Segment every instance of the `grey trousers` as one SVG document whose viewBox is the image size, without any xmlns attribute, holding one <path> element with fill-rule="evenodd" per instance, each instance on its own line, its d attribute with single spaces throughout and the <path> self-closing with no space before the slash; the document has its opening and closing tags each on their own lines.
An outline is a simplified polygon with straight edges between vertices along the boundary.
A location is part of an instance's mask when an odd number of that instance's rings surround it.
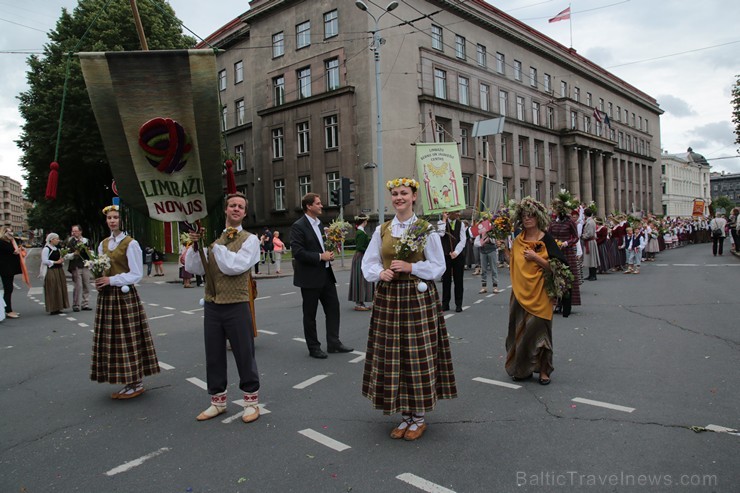
<svg viewBox="0 0 740 493">
<path fill-rule="evenodd" d="M 76 268 L 71 271 L 73 283 L 73 300 L 72 307 L 89 307 L 89 289 L 91 273 L 89 269 L 85 267 Z"/>
</svg>

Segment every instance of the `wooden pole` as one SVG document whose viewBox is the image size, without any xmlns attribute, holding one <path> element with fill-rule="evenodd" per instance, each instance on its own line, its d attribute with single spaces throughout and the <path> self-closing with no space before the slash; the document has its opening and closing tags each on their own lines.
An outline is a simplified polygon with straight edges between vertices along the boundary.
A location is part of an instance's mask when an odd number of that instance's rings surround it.
<svg viewBox="0 0 740 493">
<path fill-rule="evenodd" d="M 140 41 L 141 47 L 143 51 L 148 51 L 148 47 L 146 38 L 136 2 L 136 0 L 130 0 L 130 3 L 134 19 L 134 21 Z"/>
</svg>

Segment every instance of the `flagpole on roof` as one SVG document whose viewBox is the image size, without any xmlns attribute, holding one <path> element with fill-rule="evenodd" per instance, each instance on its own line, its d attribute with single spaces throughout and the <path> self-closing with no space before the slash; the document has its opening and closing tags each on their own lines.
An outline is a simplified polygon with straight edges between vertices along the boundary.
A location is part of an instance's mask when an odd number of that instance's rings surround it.
<svg viewBox="0 0 740 493">
<path fill-rule="evenodd" d="M 570 48 L 573 48 L 573 44 L 572 27 L 572 14 L 571 5 L 569 2 L 569 8 L 568 6 L 569 11 L 569 15 L 568 19 L 569 21 L 570 35 Z"/>
</svg>

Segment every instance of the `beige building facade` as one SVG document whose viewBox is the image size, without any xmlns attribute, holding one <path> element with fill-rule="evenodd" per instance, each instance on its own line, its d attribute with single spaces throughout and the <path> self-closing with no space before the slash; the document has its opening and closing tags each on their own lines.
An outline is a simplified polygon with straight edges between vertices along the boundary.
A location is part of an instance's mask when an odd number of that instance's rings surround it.
<svg viewBox="0 0 740 493">
<path fill-rule="evenodd" d="M 530 195 L 548 204 L 559 188 L 567 188 L 586 202 L 595 200 L 600 212 L 625 211 L 661 212 L 660 149 L 660 116 L 662 112 L 655 99 L 564 46 L 480 0 L 466 2 L 407 0 L 388 13 L 368 2 L 368 12 L 361 11 L 353 3 L 322 0 L 252 0 L 249 10 L 206 40 L 223 51 L 218 56 L 220 88 L 227 152 L 235 158 L 237 186 L 251 199 L 249 222 L 257 224 L 289 224 L 300 215 L 300 199 L 307 190 L 319 193 L 326 206 L 343 176 L 355 180 L 355 199 L 345 210 L 345 218 L 361 212 L 377 213 L 377 148 L 374 56 L 380 56 L 384 179 L 415 175 L 415 142 L 456 141 L 460 151 L 467 204 L 471 204 L 477 175 L 487 173 L 486 158 L 490 175 L 504 183 L 508 199 Z M 471 137 L 474 123 L 502 116 L 506 119 L 502 134 L 481 139 Z M 382 45 L 376 54 L 371 49 L 375 21 L 368 13 L 378 18 Z M 389 200 L 380 205 L 389 210 Z"/>
<path fill-rule="evenodd" d="M 0 193 L 2 197 L 2 202 L 0 208 L 0 225 L 12 227 L 14 232 L 19 233 L 26 228 L 26 216 L 21 183 L 7 176 L 0 176 Z"/>
<path fill-rule="evenodd" d="M 710 178 L 710 165 L 701 155 L 691 153 L 691 148 L 688 153 L 674 154 L 665 153 L 661 155 L 662 214 L 667 216 L 676 217 L 692 217 L 695 199 L 703 200 L 705 205 L 703 214 L 708 215 L 711 201 Z"/>
</svg>

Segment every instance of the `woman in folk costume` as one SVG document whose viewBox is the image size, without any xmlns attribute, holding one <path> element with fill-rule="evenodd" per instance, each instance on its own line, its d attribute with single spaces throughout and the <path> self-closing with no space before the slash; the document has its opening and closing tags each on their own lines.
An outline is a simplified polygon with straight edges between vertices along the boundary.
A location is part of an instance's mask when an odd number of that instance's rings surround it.
<svg viewBox="0 0 740 493">
<path fill-rule="evenodd" d="M 514 222 L 522 225 L 523 231 L 515 238 L 512 248 L 510 266 L 512 293 L 510 300 L 508 334 L 506 340 L 507 353 L 505 367 L 508 374 L 516 381 L 530 378 L 533 373 L 539 373 L 539 383 L 543 385 L 549 384 L 553 366 L 552 324 L 553 306 L 545 285 L 545 273 L 551 271 L 550 259 L 556 259 L 567 265 L 566 259 L 555 240 L 547 231 L 549 219 L 547 211 L 541 203 L 529 197 L 525 197 L 514 209 Z"/>
<path fill-rule="evenodd" d="M 372 282 L 366 281 L 362 273 L 362 261 L 366 250 L 370 242 L 370 237 L 365 231 L 369 218 L 367 215 L 363 214 L 354 218 L 356 233 L 355 237 L 356 247 L 356 251 L 352 259 L 349 288 L 348 300 L 355 302 L 354 310 L 359 311 L 369 311 L 371 308 L 365 305 L 365 302 L 372 302 L 375 287 Z"/>
<path fill-rule="evenodd" d="M 584 211 L 586 218 L 581 235 L 583 247 L 583 267 L 589 269 L 589 275 L 585 280 L 593 281 L 597 280 L 597 269 L 599 264 L 598 253 L 598 247 L 596 241 L 596 224 L 593 218 L 594 213 L 592 209 L 587 207 Z"/>
<path fill-rule="evenodd" d="M 66 282 L 66 277 L 63 266 L 64 258 L 58 246 L 60 239 L 58 234 L 52 232 L 47 235 L 46 239 L 46 243 L 41 253 L 41 262 L 46 268 L 46 273 L 44 277 L 44 294 L 46 311 L 51 315 L 56 315 L 62 313 L 62 310 L 69 308 L 69 299 Z"/>
<path fill-rule="evenodd" d="M 599 262 L 598 273 L 604 274 L 608 274 L 612 267 L 609 259 L 608 242 L 609 231 L 602 218 L 595 218 L 596 226 L 596 240 L 599 257 Z"/>
<path fill-rule="evenodd" d="M 660 251 L 658 239 L 658 228 L 656 223 L 652 221 L 646 221 L 645 231 L 647 243 L 645 250 L 646 256 L 645 261 L 655 261 L 655 254 Z"/>
<path fill-rule="evenodd" d="M 12 295 L 14 287 L 14 276 L 22 273 L 23 252 L 17 243 L 9 226 L 1 228 L 0 241 L 0 278 L 2 279 L 4 311 L 6 317 L 13 319 L 19 318 L 20 314 L 14 311 L 12 307 Z M 30 282 L 28 284 L 30 288 Z"/>
<path fill-rule="evenodd" d="M 143 276 L 142 252 L 138 242 L 121 230 L 121 219 L 118 205 L 111 205 L 102 209 L 112 236 L 103 240 L 98 247 L 98 256 L 105 255 L 110 259 L 110 268 L 100 277 L 95 280 L 98 296 L 95 316 L 91 374 L 91 380 L 103 383 L 124 384 L 123 388 L 110 396 L 114 399 L 131 399 L 144 393 L 143 378 L 160 372 L 157 358 L 145 311 L 135 286 Z"/>
<path fill-rule="evenodd" d="M 438 399 L 448 399 L 457 397 L 457 392 L 447 331 L 438 292 L 434 280 L 440 278 L 445 270 L 445 260 L 440 238 L 429 223 L 418 219 L 413 211 L 419 185 L 415 179 L 399 178 L 387 183 L 396 213 L 395 217 L 376 228 L 363 259 L 362 270 L 367 281 L 378 282 L 370 324 L 362 388 L 362 394 L 387 415 L 401 413 L 402 421 L 389 435 L 394 439 L 417 440 L 428 429 L 424 414 L 433 410 Z"/>
<path fill-rule="evenodd" d="M 560 249 L 565 255 L 569 267 L 575 279 L 568 295 L 564 295 L 558 302 L 555 312 L 562 313 L 565 318 L 569 316 L 573 305 L 581 305 L 580 285 L 581 283 L 577 252 L 578 241 L 579 236 L 576 224 L 571 217 L 571 208 L 574 200 L 567 191 L 561 191 L 561 196 L 553 200 L 552 207 L 556 214 L 556 219 L 548 226 L 548 232 L 553 238 L 561 243 Z"/>
</svg>

